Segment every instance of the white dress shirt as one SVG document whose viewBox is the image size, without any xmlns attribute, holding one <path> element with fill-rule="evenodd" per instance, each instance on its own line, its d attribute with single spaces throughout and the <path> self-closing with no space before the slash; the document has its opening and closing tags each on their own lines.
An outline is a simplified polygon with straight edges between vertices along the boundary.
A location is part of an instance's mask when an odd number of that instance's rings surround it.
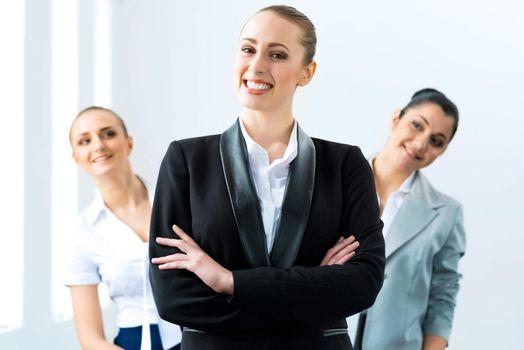
<svg viewBox="0 0 524 350">
<path fill-rule="evenodd" d="M 268 252 L 271 252 L 275 237 L 275 233 L 280 218 L 283 199 L 285 192 L 289 171 L 289 165 L 297 157 L 297 123 L 295 122 L 287 147 L 282 158 L 276 159 L 270 165 L 268 153 L 250 137 L 245 128 L 241 118 L 240 123 L 242 134 L 246 143 L 248 154 L 250 167 L 260 204 L 262 219 L 266 236 L 266 243 Z"/>
<path fill-rule="evenodd" d="M 381 218 L 384 224 L 383 231 L 384 238 L 388 233 L 392 223 L 403 203 L 406 198 L 410 193 L 415 174 L 414 172 L 406 178 L 397 191 L 393 192 L 389 195 L 387 199 L 382 213 Z M 380 204 L 380 199 L 377 193 L 378 200 Z"/>
<path fill-rule="evenodd" d="M 153 298 L 148 274 L 149 268 L 148 243 L 141 240 L 135 232 L 117 217 L 106 207 L 99 191 L 89 206 L 78 215 L 76 227 L 71 231 L 71 240 L 63 280 L 66 285 L 95 285 L 103 282 L 107 283 L 110 297 L 115 303 L 117 307 L 117 326 L 122 328 L 142 326 L 142 350 L 150 350 L 150 341 L 149 324 L 158 324 L 164 348 L 170 348 L 180 341 L 181 337 L 179 326 L 160 320 Z M 151 204 L 154 197 L 154 187 L 148 182 L 141 179 L 145 184 Z"/>
</svg>

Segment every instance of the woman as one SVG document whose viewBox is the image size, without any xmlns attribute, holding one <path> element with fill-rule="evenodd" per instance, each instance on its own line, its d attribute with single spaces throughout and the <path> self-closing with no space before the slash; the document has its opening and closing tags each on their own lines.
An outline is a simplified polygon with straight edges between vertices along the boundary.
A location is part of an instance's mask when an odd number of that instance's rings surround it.
<svg viewBox="0 0 524 350">
<path fill-rule="evenodd" d="M 445 349 L 449 338 L 459 283 L 458 263 L 465 251 L 465 237 L 462 208 L 457 201 L 435 190 L 419 170 L 432 164 L 446 149 L 457 129 L 459 116 L 457 108 L 445 95 L 435 89 L 423 89 L 414 94 L 407 106 L 393 114 L 391 125 L 391 135 L 384 149 L 371 160 L 382 216 L 386 246 L 386 268 L 384 285 L 374 305 L 367 311 L 367 315 L 361 315 L 357 340 L 363 350 L 380 350 L 384 349 L 421 350 Z"/>
<path fill-rule="evenodd" d="M 80 112 L 72 124 L 70 131 L 70 139 L 73 151 L 73 158 L 81 169 L 92 177 L 98 190 L 98 194 L 90 205 L 78 217 L 78 224 L 71 239 L 70 260 L 66 265 L 65 283 L 70 286 L 76 327 L 79 340 L 83 349 L 149 349 L 158 350 L 170 348 L 177 342 L 178 327 L 159 319 L 152 296 L 147 274 L 148 270 L 147 246 L 153 189 L 152 185 L 133 173 L 128 157 L 133 149 L 133 139 L 128 134 L 125 124 L 119 116 L 109 109 L 98 107 L 89 107 Z M 121 328 L 113 344 L 106 340 L 103 329 L 102 317 L 97 286 L 102 281 L 108 284 L 110 296 L 117 306 L 117 325 Z"/>
<path fill-rule="evenodd" d="M 384 245 L 371 169 L 358 148 L 311 138 L 304 133 L 293 118 L 292 103 L 296 88 L 307 85 L 314 75 L 316 64 L 313 60 L 316 42 L 314 26 L 305 15 L 288 6 L 271 6 L 256 13 L 242 28 L 235 66 L 235 87 L 242 109 L 240 120 L 222 134 L 172 142 L 162 163 L 158 179 L 151 224 L 150 253 L 153 264 L 150 273 L 155 300 L 162 318 L 183 326 L 182 346 L 183 350 L 204 349 L 352 349 L 344 317 L 370 307 L 383 282 Z M 354 235 L 360 245 L 357 254 L 347 253 L 353 249 L 350 234 Z"/>
</svg>

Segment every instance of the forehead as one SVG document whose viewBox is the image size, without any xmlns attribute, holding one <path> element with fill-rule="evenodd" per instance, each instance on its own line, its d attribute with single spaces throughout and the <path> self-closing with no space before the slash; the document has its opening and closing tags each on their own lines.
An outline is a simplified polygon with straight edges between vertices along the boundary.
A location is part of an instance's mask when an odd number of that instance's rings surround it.
<svg viewBox="0 0 524 350">
<path fill-rule="evenodd" d="M 297 24 L 287 20 L 272 11 L 263 11 L 252 16 L 244 27 L 241 33 L 241 39 L 246 38 L 254 39 L 261 42 L 274 43 L 282 43 L 289 47 L 300 46 L 300 38 L 302 34 L 302 30 Z"/>
<path fill-rule="evenodd" d="M 71 133 L 73 137 L 80 134 L 95 131 L 107 127 L 119 127 L 119 123 L 116 117 L 111 113 L 107 111 L 99 110 L 93 110 L 84 113 L 76 119 L 71 129 Z"/>
<path fill-rule="evenodd" d="M 443 110 L 439 105 L 432 103 L 426 103 L 410 108 L 407 112 L 408 114 L 417 115 L 424 118 L 429 124 L 430 130 L 435 133 L 441 133 L 445 135 L 449 140 L 451 136 L 455 122 L 453 118 L 445 114 Z"/>
</svg>

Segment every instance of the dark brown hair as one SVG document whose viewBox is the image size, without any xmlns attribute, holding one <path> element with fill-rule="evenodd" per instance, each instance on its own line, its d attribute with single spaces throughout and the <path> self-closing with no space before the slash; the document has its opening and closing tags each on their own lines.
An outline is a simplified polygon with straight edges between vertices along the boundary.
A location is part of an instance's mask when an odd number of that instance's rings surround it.
<svg viewBox="0 0 524 350">
<path fill-rule="evenodd" d="M 408 109 L 427 103 L 434 104 L 440 106 L 444 113 L 446 115 L 454 120 L 453 128 L 450 140 L 453 138 L 457 130 L 459 121 L 459 112 L 457 106 L 446 96 L 441 92 L 435 89 L 431 88 L 425 88 L 418 91 L 412 96 L 411 100 L 401 111 L 399 117 L 402 117 Z"/>
</svg>

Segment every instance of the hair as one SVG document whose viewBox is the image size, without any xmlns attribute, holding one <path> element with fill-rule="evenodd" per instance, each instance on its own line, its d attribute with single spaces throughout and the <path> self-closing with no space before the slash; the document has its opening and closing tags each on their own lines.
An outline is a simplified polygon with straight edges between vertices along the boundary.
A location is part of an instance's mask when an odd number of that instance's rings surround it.
<svg viewBox="0 0 524 350">
<path fill-rule="evenodd" d="M 428 103 L 433 104 L 440 106 L 443 111 L 445 115 L 453 119 L 454 121 L 452 132 L 450 139 L 451 142 L 457 130 L 459 121 L 459 112 L 457 106 L 448 98 L 441 92 L 435 89 L 431 88 L 425 88 L 416 92 L 411 98 L 411 100 L 400 112 L 399 118 L 403 116 L 406 111 L 417 106 Z"/>
<path fill-rule="evenodd" d="M 284 5 L 274 5 L 265 7 L 256 12 L 256 14 L 267 11 L 270 11 L 283 18 L 299 26 L 302 31 L 302 35 L 300 39 L 300 42 L 305 49 L 304 62 L 307 65 L 312 62 L 316 52 L 317 39 L 315 26 L 307 16 L 293 7 Z"/>
<path fill-rule="evenodd" d="M 117 113 L 110 109 L 98 106 L 90 106 L 86 108 L 85 108 L 78 113 L 71 124 L 69 132 L 70 140 L 71 142 L 71 136 L 72 129 L 77 119 L 85 113 L 87 112 L 94 111 L 102 111 L 107 112 L 111 114 L 115 117 L 122 128 L 125 136 L 126 138 L 129 137 L 128 131 L 124 121 L 123 120 Z"/>
</svg>

